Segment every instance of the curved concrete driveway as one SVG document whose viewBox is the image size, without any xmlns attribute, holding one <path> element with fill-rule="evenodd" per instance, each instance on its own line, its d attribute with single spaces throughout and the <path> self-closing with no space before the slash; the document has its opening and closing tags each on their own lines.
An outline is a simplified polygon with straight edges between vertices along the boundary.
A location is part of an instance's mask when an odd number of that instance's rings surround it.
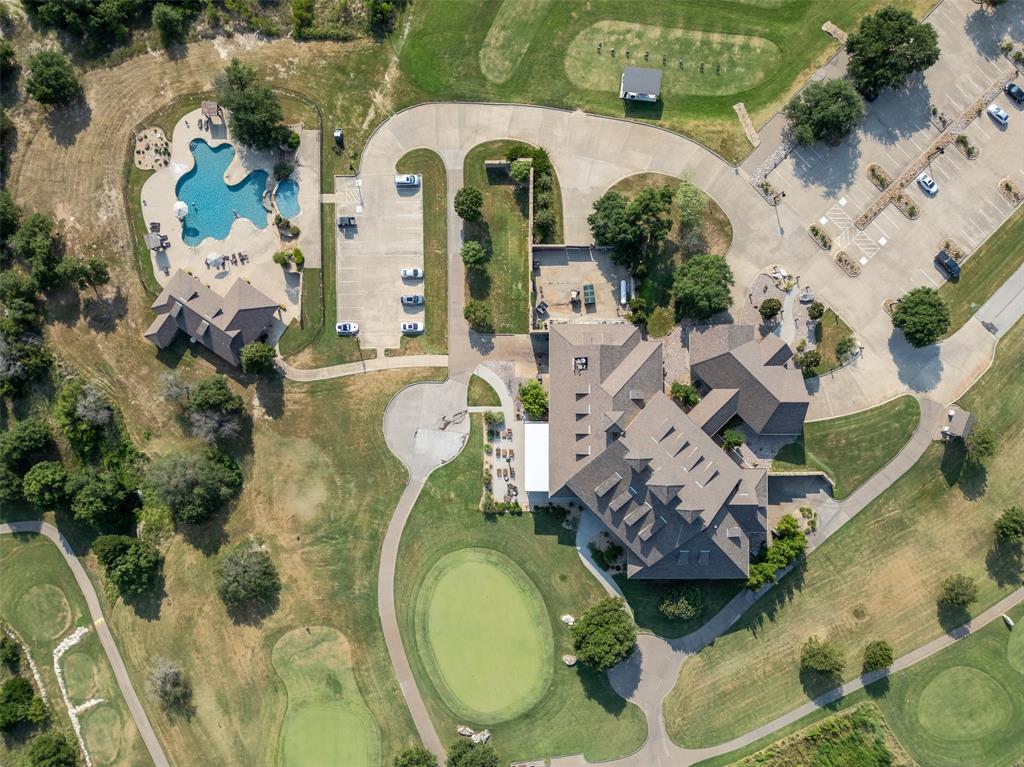
<svg viewBox="0 0 1024 767">
<path fill-rule="evenodd" d="M 0 535 L 24 533 L 40 534 L 56 544 L 73 575 L 86 601 L 91 620 L 116 678 L 118 686 L 155 767 L 171 767 L 135 691 L 117 646 L 103 616 L 101 607 L 92 583 L 66 538 L 52 525 L 37 520 L 0 524 Z"/>
</svg>

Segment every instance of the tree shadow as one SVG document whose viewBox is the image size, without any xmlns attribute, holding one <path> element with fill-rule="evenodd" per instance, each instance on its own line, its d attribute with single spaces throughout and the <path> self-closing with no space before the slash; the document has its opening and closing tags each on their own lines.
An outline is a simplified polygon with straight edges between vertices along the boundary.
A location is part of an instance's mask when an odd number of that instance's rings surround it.
<svg viewBox="0 0 1024 767">
<path fill-rule="evenodd" d="M 842 685 L 842 678 L 837 674 L 828 673 L 811 670 L 801 667 L 799 674 L 801 686 L 808 698 L 813 700 Z"/>
<path fill-rule="evenodd" d="M 228 537 L 225 526 L 229 511 L 225 508 L 218 511 L 207 520 L 198 524 L 178 524 L 178 531 L 187 542 L 206 556 L 212 556 L 218 553 L 228 541 Z"/>
<path fill-rule="evenodd" d="M 482 354 L 488 354 L 493 351 L 495 345 L 493 334 L 485 334 L 470 330 L 469 335 L 469 339 L 471 347 Z"/>
<path fill-rule="evenodd" d="M 117 323 L 127 315 L 128 309 L 127 297 L 119 285 L 112 294 L 105 294 L 101 296 L 89 296 L 84 300 L 82 311 L 89 328 L 95 332 L 106 334 L 116 331 Z"/>
<path fill-rule="evenodd" d="M 82 305 L 78 291 L 70 288 L 58 288 L 47 291 L 45 305 L 47 317 L 57 323 L 71 328 L 78 323 L 82 315 Z"/>
<path fill-rule="evenodd" d="M 901 331 L 894 327 L 888 342 L 889 351 L 897 367 L 898 378 L 904 385 L 916 392 L 926 392 L 935 388 L 941 379 L 943 367 L 938 344 L 931 344 L 922 348 L 914 348 L 906 339 Z"/>
<path fill-rule="evenodd" d="M 59 146 L 66 148 L 76 143 L 78 135 L 91 124 L 91 108 L 82 95 L 67 105 L 55 108 L 47 117 L 47 128 L 50 135 Z"/>
<path fill-rule="evenodd" d="M 18 82 L 23 68 L 18 64 L 11 73 L 0 81 L 0 105 L 6 108 L 12 107 L 19 99 Z"/>
<path fill-rule="evenodd" d="M 1017 40 L 1024 38 L 1024 17 L 1019 13 L 1014 13 L 1015 7 L 1011 4 L 1004 8 L 997 8 L 990 12 L 980 7 L 965 19 L 964 30 L 979 54 L 992 61 L 1000 57 L 999 43 L 1005 35 Z"/>
<path fill-rule="evenodd" d="M 235 625 L 258 626 L 278 609 L 280 598 L 279 589 L 267 595 L 263 600 L 251 600 L 233 605 L 227 606 L 227 614 Z"/>
<path fill-rule="evenodd" d="M 949 605 L 940 601 L 936 601 L 936 613 L 937 619 L 943 631 L 949 635 L 957 638 L 968 633 L 964 626 L 971 618 L 970 612 L 966 607 Z"/>
<path fill-rule="evenodd" d="M 856 132 L 845 137 L 837 146 L 828 146 L 820 142 L 814 146 L 822 149 L 823 155 L 820 159 L 808 152 L 801 153 L 799 149 L 795 150 L 794 175 L 805 187 L 820 187 L 828 198 L 836 196 L 854 181 L 859 166 L 861 153 L 859 145 L 860 139 Z"/>
<path fill-rule="evenodd" d="M 888 695 L 891 685 L 890 677 L 887 670 L 884 672 L 872 672 L 862 675 L 861 679 L 866 693 L 872 699 L 877 700 L 885 697 Z M 879 673 L 884 673 L 877 680 L 870 682 L 866 681 Z"/>
<path fill-rule="evenodd" d="M 625 710 L 627 703 L 611 686 L 606 674 L 580 664 L 576 664 L 577 674 L 587 698 L 595 701 L 609 714 L 618 715 Z"/>
<path fill-rule="evenodd" d="M 285 406 L 284 385 L 284 377 L 275 373 L 258 377 L 255 383 L 255 391 L 260 406 L 265 414 L 273 420 L 279 419 L 284 413 Z"/>
<path fill-rule="evenodd" d="M 923 73 L 916 73 L 909 78 L 906 86 L 898 90 L 887 89 L 868 107 L 867 114 L 860 127 L 861 131 L 884 145 L 890 146 L 930 126 L 929 110 L 931 95 L 926 83 Z"/>
<path fill-rule="evenodd" d="M 159 572 L 150 587 L 144 593 L 122 598 L 126 605 L 130 607 L 137 617 L 145 621 L 152 621 L 159 620 L 163 600 L 167 595 L 165 584 L 165 577 L 163 572 Z"/>
<path fill-rule="evenodd" d="M 997 538 L 986 554 L 986 568 L 990 576 L 1000 587 L 1013 586 L 1020 586 L 1024 577 L 1024 560 L 1022 560 L 1022 545 L 1018 543 L 1007 543 Z"/>
<path fill-rule="evenodd" d="M 748 630 L 756 638 L 761 628 L 767 623 L 773 623 L 779 611 L 801 591 L 804 585 L 806 570 L 806 559 L 802 558 L 796 561 L 790 571 L 770 589 L 760 597 L 747 613 L 743 620 L 739 621 L 730 628 L 729 632 L 740 630 Z"/>
<path fill-rule="evenodd" d="M 967 500 L 976 500 L 985 494 L 987 487 L 987 470 L 983 464 L 970 458 L 963 440 L 957 439 L 950 439 L 944 443 L 943 454 L 940 463 L 940 470 L 948 487 L 957 486 Z"/>
<path fill-rule="evenodd" d="M 645 120 L 650 120 L 654 121 L 661 120 L 664 108 L 664 102 L 660 99 L 656 102 L 644 102 L 628 100 L 623 100 L 623 116 L 628 119 Z"/>
</svg>

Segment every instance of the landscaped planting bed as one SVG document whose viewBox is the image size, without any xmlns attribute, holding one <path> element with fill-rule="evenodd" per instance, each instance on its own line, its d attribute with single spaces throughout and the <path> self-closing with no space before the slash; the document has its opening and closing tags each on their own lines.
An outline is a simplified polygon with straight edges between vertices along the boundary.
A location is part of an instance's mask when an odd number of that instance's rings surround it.
<svg viewBox="0 0 1024 767">
<path fill-rule="evenodd" d="M 1024 200 L 1024 194 L 1015 182 L 1007 178 L 1000 181 L 999 185 L 999 189 L 1001 193 L 1012 205 L 1017 206 Z"/>
<path fill-rule="evenodd" d="M 861 265 L 849 257 L 845 251 L 840 251 L 835 254 L 834 261 L 849 277 L 858 277 L 861 273 Z"/>
<path fill-rule="evenodd" d="M 813 224 L 809 227 L 808 231 L 812 239 L 824 250 L 829 250 L 832 244 L 832 240 L 827 233 L 815 224 Z"/>
<path fill-rule="evenodd" d="M 980 150 L 974 145 L 970 141 L 966 134 L 959 134 L 956 138 L 954 143 L 959 151 L 968 159 L 975 159 L 980 155 Z"/>
<path fill-rule="evenodd" d="M 893 202 L 903 215 L 912 220 L 916 219 L 920 216 L 920 211 L 916 204 L 905 192 L 901 191 L 894 197 Z"/>
<path fill-rule="evenodd" d="M 880 191 L 884 191 L 892 182 L 891 176 L 882 169 L 879 165 L 873 163 L 868 166 L 867 172 L 869 178 L 872 182 Z"/>
</svg>

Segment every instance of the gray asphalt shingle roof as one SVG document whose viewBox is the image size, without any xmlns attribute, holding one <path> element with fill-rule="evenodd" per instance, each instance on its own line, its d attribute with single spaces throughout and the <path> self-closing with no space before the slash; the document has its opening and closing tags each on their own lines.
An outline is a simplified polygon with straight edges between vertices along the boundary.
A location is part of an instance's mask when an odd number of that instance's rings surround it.
<svg viewBox="0 0 1024 767">
<path fill-rule="evenodd" d="M 658 96 L 660 92 L 662 73 L 660 69 L 632 67 L 625 67 L 622 79 L 622 90 L 627 93 L 648 94 Z"/>
</svg>

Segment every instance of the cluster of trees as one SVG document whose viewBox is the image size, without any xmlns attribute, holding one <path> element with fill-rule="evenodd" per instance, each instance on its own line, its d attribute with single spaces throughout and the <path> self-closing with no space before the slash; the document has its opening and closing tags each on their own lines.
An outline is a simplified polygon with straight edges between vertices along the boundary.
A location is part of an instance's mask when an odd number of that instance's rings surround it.
<svg viewBox="0 0 1024 767">
<path fill-rule="evenodd" d="M 673 197 L 673 188 L 667 184 L 657 188 L 644 188 L 631 201 L 619 192 L 609 191 L 594 203 L 594 209 L 587 219 L 596 243 L 612 247 L 612 257 L 615 262 L 628 268 L 633 276 L 639 279 L 644 277 L 650 266 L 652 259 L 660 254 L 663 241 L 672 228 L 671 212 Z"/>
<path fill-rule="evenodd" d="M 162 656 L 158 656 L 153 660 L 153 665 L 147 678 L 147 689 L 150 694 L 157 699 L 165 713 L 172 717 L 180 717 L 187 718 L 191 717 L 193 709 L 192 702 L 193 691 L 190 679 L 181 667 L 174 662 Z"/>
<path fill-rule="evenodd" d="M 519 397 L 525 411 L 532 417 L 536 419 L 542 419 L 547 416 L 549 408 L 549 400 L 547 392 L 539 381 L 532 379 L 520 385 L 519 390 Z"/>
<path fill-rule="evenodd" d="M 20 675 L 15 675 L 6 680 L 0 687 L 0 731 L 8 731 L 21 724 L 26 722 L 38 725 L 44 724 L 49 718 L 49 711 L 41 697 L 35 694 L 32 684 L 28 679 Z"/>
<path fill-rule="evenodd" d="M 790 515 L 786 515 L 780 521 L 775 531 L 772 542 L 761 550 L 749 568 L 747 587 L 754 591 L 767 583 L 774 582 L 776 572 L 792 563 L 806 551 L 806 537 L 797 519 Z"/>
<path fill-rule="evenodd" d="M 4 190 L 0 192 L 0 396 L 16 396 L 31 382 L 49 370 L 52 359 L 43 342 L 44 309 L 41 292 L 62 287 L 78 289 L 103 285 L 110 279 L 106 262 L 95 257 L 83 260 L 67 257 L 53 218 L 37 213 L 24 216 L 8 191 Z"/>
<path fill-rule="evenodd" d="M 783 110 L 790 123 L 791 136 L 800 144 L 811 144 L 820 140 L 835 145 L 860 122 L 865 112 L 864 99 L 874 100 L 884 88 L 903 88 L 912 73 L 923 71 L 937 62 L 940 54 L 935 30 L 931 24 L 918 22 L 910 11 L 889 6 L 865 17 L 856 31 L 847 38 L 846 49 L 849 55 L 847 78 L 813 82 L 803 89 Z"/>
<path fill-rule="evenodd" d="M 951 320 L 948 307 L 936 289 L 927 287 L 919 287 L 910 291 L 898 301 L 892 315 L 892 320 L 895 327 L 901 330 L 910 344 L 917 349 L 932 344 L 949 329 Z"/>
<path fill-rule="evenodd" d="M 447 750 L 446 767 L 498 767 L 499 759 L 496 751 L 488 744 L 476 744 L 467 739 L 460 739 L 449 746 Z M 432 753 L 422 746 L 415 746 L 404 750 L 397 755 L 393 762 L 393 767 L 438 767 L 438 760 Z"/>
<path fill-rule="evenodd" d="M 1005 544 L 1019 544 L 1024 543 L 1024 507 L 1018 506 L 1013 506 L 1004 510 L 995 523 L 995 533 L 998 540 Z"/>
<path fill-rule="evenodd" d="M 66 56 L 57 51 L 41 51 L 28 58 L 28 73 L 25 84 L 26 92 L 30 97 L 47 106 L 56 106 L 67 105 L 80 96 L 81 89 L 73 66 Z"/>
<path fill-rule="evenodd" d="M 528 181 L 531 168 L 533 171 L 533 241 L 540 243 L 550 242 L 556 227 L 556 217 L 554 209 L 554 170 L 546 149 L 519 144 L 511 147 L 507 153 L 507 159 L 511 162 L 510 174 L 515 181 L 521 185 Z"/>
<path fill-rule="evenodd" d="M 692 384 L 675 381 L 670 388 L 670 394 L 672 398 L 681 404 L 691 408 L 696 406 L 700 401 L 700 396 L 697 388 Z"/>
<path fill-rule="evenodd" d="M 224 603 L 232 608 L 273 604 L 280 590 L 280 581 L 275 567 L 262 541 L 254 537 L 233 545 L 219 556 L 216 565 L 217 587 L 218 593 Z"/>
<path fill-rule="evenodd" d="M 121 597 L 128 599 L 142 595 L 150 589 L 162 566 L 162 557 L 158 549 L 150 542 L 127 535 L 103 535 L 96 538 L 92 545 L 93 552 L 103 569 L 107 580 Z"/>
<path fill-rule="evenodd" d="M 575 654 L 580 661 L 602 672 L 611 668 L 631 655 L 636 643 L 636 626 L 622 599 L 608 596 L 588 608 L 571 628 Z"/>
<path fill-rule="evenodd" d="M 219 102 L 230 111 L 230 127 L 233 135 L 244 146 L 261 150 L 270 149 L 289 140 L 291 132 L 283 123 L 284 115 L 282 108 L 274 92 L 258 76 L 254 68 L 242 63 L 237 59 L 232 59 L 228 66 L 214 78 L 214 88 Z"/>
<path fill-rule="evenodd" d="M 80 39 L 87 52 L 96 53 L 127 41 L 130 34 L 130 27 L 149 5 L 141 0 L 97 0 L 93 2 L 69 2 L 65 0 L 34 0 L 25 4 L 25 9 L 30 18 L 44 28 L 61 30 Z M 184 0 L 184 4 L 197 4 L 196 0 Z"/>
</svg>

